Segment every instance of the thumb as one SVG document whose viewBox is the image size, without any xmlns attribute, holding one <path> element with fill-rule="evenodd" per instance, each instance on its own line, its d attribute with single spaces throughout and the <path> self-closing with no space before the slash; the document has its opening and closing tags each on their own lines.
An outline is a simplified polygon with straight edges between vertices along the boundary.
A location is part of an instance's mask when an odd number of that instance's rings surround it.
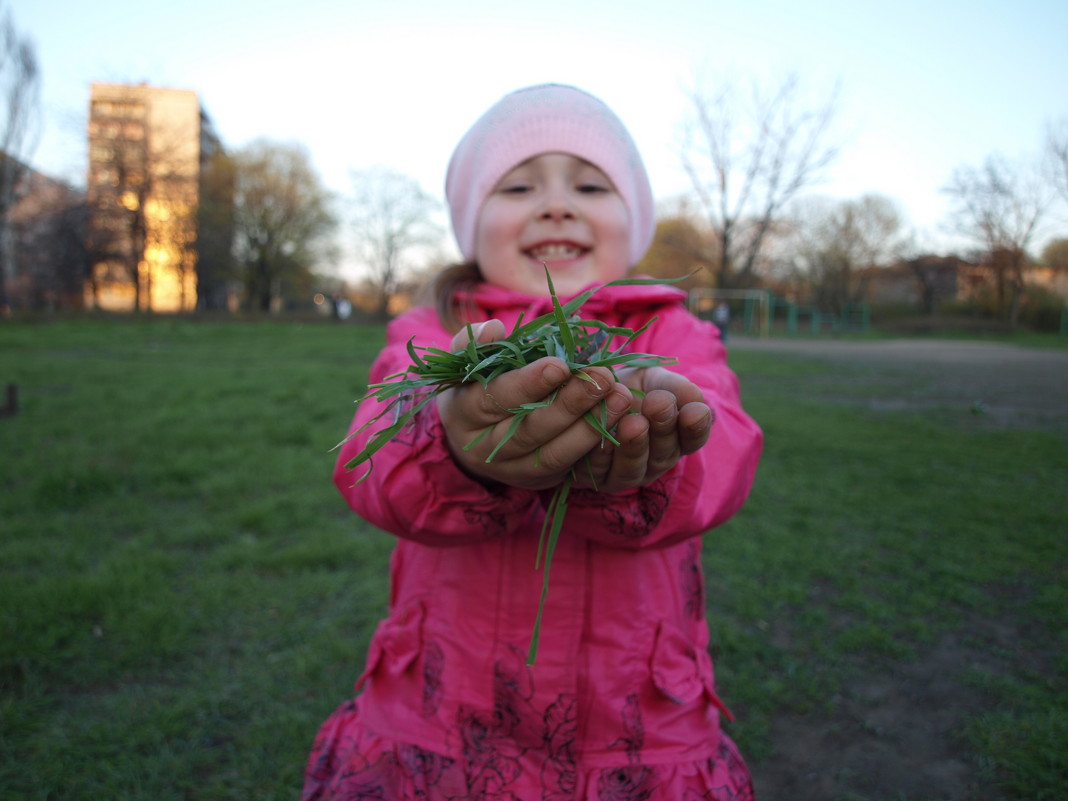
<svg viewBox="0 0 1068 801">
<path fill-rule="evenodd" d="M 452 350 L 458 350 L 466 346 L 473 337 L 476 344 L 482 344 L 506 338 L 506 331 L 503 323 L 495 318 L 481 323 L 474 323 L 464 327 L 454 335 L 451 345 Z"/>
</svg>

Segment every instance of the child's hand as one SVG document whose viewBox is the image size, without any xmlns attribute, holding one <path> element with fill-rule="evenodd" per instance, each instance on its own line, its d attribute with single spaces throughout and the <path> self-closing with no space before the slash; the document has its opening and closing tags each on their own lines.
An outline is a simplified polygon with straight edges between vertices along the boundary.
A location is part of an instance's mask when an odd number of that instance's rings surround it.
<svg viewBox="0 0 1068 801">
<path fill-rule="evenodd" d="M 594 382 L 572 376 L 562 359 L 544 358 L 526 366 L 499 376 L 485 389 L 477 383 L 451 389 L 437 396 L 438 409 L 450 450 L 462 469 L 479 479 L 529 489 L 546 489 L 558 485 L 582 457 L 599 446 L 602 437 L 582 418 L 592 408 L 599 416 L 601 400 L 606 401 L 608 410 L 607 428 L 611 429 L 632 408 L 633 398 L 628 388 L 615 380 L 607 368 L 590 368 L 584 371 Z M 554 390 L 558 390 L 554 402 L 528 414 L 508 441 L 488 464 L 486 459 L 511 426 L 514 416 L 506 410 L 546 399 Z M 501 321 L 493 320 L 473 328 L 479 343 L 503 339 L 507 334 Z M 455 351 L 468 343 L 466 328 L 455 336 L 451 346 Z M 469 451 L 463 449 L 490 425 L 494 429 Z M 583 473 L 583 465 L 578 465 L 577 473 Z"/>
<path fill-rule="evenodd" d="M 641 413 L 624 415 L 620 420 L 615 435 L 621 445 L 615 446 L 609 442 L 590 450 L 586 463 L 580 464 L 576 470 L 575 486 L 614 492 L 645 485 L 658 478 L 674 466 L 682 456 L 696 451 L 707 442 L 715 416 L 697 386 L 683 376 L 661 367 L 620 369 L 619 374 L 626 385 L 645 393 L 645 398 L 635 401 L 635 410 Z"/>
</svg>

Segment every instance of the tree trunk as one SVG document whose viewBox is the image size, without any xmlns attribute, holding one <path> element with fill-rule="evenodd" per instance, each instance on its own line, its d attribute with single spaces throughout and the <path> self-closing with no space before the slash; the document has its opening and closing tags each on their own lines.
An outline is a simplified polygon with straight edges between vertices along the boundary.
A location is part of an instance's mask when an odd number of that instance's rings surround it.
<svg viewBox="0 0 1068 801">
<path fill-rule="evenodd" d="M 7 318 L 9 311 L 9 301 L 7 293 L 7 283 L 6 279 L 7 267 L 7 260 L 4 251 L 3 241 L 4 237 L 0 233 L 0 319 Z"/>
</svg>

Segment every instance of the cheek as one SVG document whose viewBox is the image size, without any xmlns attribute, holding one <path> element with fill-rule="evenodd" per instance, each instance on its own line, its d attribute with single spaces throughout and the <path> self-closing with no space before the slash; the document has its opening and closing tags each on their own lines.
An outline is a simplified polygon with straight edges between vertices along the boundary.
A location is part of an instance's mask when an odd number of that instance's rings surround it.
<svg viewBox="0 0 1068 801">
<path fill-rule="evenodd" d="M 476 230 L 476 245 L 480 253 L 484 247 L 489 249 L 502 247 L 510 242 L 518 241 L 518 229 L 514 219 L 515 215 L 510 214 L 498 204 L 491 201 L 484 206 L 480 214 Z"/>
<path fill-rule="evenodd" d="M 634 265 L 629 265 L 630 219 L 626 208 L 621 205 L 617 208 L 612 210 L 610 214 L 603 215 L 600 222 L 600 235 L 601 249 L 606 255 L 611 254 L 612 259 L 621 261 L 623 271 Z"/>
<path fill-rule="evenodd" d="M 516 250 L 520 229 L 514 215 L 489 202 L 482 210 L 476 230 L 474 256 L 486 281 L 509 289 L 520 289 L 516 284 Z"/>
</svg>

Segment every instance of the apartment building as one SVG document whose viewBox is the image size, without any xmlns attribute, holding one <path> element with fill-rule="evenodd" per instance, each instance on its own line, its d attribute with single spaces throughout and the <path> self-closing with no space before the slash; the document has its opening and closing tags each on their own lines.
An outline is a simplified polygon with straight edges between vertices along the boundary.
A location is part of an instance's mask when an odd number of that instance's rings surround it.
<svg viewBox="0 0 1068 801">
<path fill-rule="evenodd" d="M 197 308 L 199 243 L 204 223 L 199 214 L 203 194 L 210 190 L 205 179 L 213 159 L 223 153 L 220 142 L 194 91 L 138 85 L 93 83 L 91 89 L 88 129 L 87 244 L 91 268 L 85 291 L 86 307 L 114 311 L 183 312 Z"/>
<path fill-rule="evenodd" d="M 0 240 L 0 317 L 19 310 L 77 308 L 83 304 L 83 285 L 86 272 L 85 253 L 85 196 L 79 189 L 37 171 L 0 151 L 0 165 L 17 177 Z"/>
</svg>

